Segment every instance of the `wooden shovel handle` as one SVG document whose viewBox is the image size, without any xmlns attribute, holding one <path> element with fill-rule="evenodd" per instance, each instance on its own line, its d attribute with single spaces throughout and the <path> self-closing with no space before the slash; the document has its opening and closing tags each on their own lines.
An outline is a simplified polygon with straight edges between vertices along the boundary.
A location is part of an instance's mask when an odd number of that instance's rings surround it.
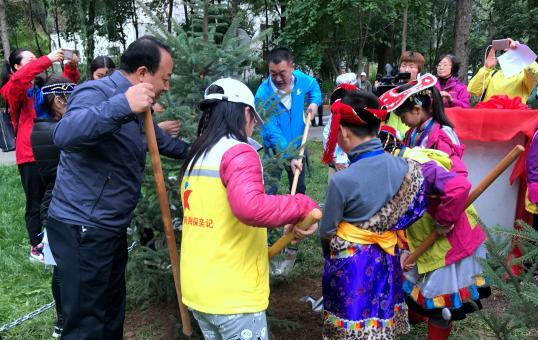
<svg viewBox="0 0 538 340">
<path fill-rule="evenodd" d="M 466 209 L 502 174 L 526 149 L 520 145 L 516 145 L 486 176 L 469 195 L 466 205 Z M 404 265 L 409 265 L 415 263 L 421 255 L 431 247 L 436 241 L 440 235 L 434 230 L 409 256 L 404 263 Z"/>
<path fill-rule="evenodd" d="M 144 126 L 147 144 L 150 156 L 154 178 L 162 216 L 167 245 L 169 253 L 174 281 L 179 307 L 179 309 L 184 335 L 188 336 L 192 336 L 192 329 L 189 312 L 186 307 L 182 302 L 182 298 L 180 280 L 180 267 L 179 254 L 176 243 L 175 235 L 173 229 L 169 203 L 164 180 L 160 157 L 157 144 L 152 114 L 148 107 L 144 115 Z"/>
<path fill-rule="evenodd" d="M 291 232 L 282 237 L 269 248 L 269 258 L 270 258 L 279 253 L 283 249 L 291 243 L 295 238 L 294 234 Z M 305 218 L 296 225 L 298 227 L 305 230 L 311 225 L 317 223 L 321 219 L 322 215 L 322 211 L 316 208 L 311 211 Z"/>
<path fill-rule="evenodd" d="M 299 160 L 302 164 L 302 160 L 304 155 L 305 150 L 305 146 L 308 136 L 308 134 L 312 117 L 312 112 L 308 111 L 304 130 L 301 143 L 301 147 L 299 153 Z M 291 195 L 295 195 L 297 189 L 299 177 L 301 172 L 297 169 L 294 173 L 294 176 L 291 189 Z"/>
</svg>

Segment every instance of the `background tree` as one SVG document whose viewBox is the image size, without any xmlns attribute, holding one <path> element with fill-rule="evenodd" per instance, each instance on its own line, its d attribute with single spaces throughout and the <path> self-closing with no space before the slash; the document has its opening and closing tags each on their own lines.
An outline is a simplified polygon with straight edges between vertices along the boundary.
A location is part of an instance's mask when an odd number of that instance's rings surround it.
<svg viewBox="0 0 538 340">
<path fill-rule="evenodd" d="M 472 0 L 458 0 L 456 9 L 455 24 L 454 33 L 455 31 L 454 46 L 453 50 L 455 55 L 461 62 L 459 73 L 459 78 L 467 84 L 467 74 L 469 50 L 469 43 L 470 29 L 472 18 Z"/>
<path fill-rule="evenodd" d="M 5 2 L 4 0 L 0 0 L 0 38 L 2 41 L 2 47 L 4 56 L 7 57 L 11 53 L 9 40 L 8 27 L 6 17 L 6 7 Z"/>
<path fill-rule="evenodd" d="M 251 51 L 251 39 L 246 39 L 241 33 L 240 23 L 245 19 L 239 16 L 229 23 L 222 13 L 227 11 L 226 4 L 206 6 L 205 0 L 196 0 L 189 3 L 190 23 L 186 29 L 179 22 L 173 21 L 172 33 L 168 33 L 168 26 L 164 24 L 157 24 L 153 32 L 173 49 L 174 72 L 170 80 L 170 90 L 161 101 L 167 111 L 158 119 L 178 119 L 182 122 L 181 137 L 189 141 L 194 141 L 199 117 L 197 106 L 203 96 L 203 91 L 214 81 L 222 77 L 232 76 L 239 79 L 245 79 L 246 72 L 258 58 L 258 54 Z M 128 265 L 129 288 L 136 303 L 145 303 L 152 298 L 174 300 L 175 294 L 163 229 L 152 176 L 151 167 L 147 163 L 144 183 L 142 187 L 142 198 L 136 209 L 131 228 L 131 238 L 143 245 L 131 258 Z M 179 161 L 163 159 L 163 165 L 170 202 L 175 203 L 171 206 L 174 226 L 179 240 L 182 214 L 182 208 L 176 205 L 180 201 L 179 192 Z M 263 35 L 255 39 L 262 39 Z"/>
</svg>

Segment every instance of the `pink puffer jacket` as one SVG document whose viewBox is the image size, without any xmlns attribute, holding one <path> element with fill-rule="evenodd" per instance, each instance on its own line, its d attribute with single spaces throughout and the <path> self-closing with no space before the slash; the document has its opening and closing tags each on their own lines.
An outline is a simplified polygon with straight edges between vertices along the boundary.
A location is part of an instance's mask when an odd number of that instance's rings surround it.
<svg viewBox="0 0 538 340">
<path fill-rule="evenodd" d="M 317 203 L 307 196 L 302 194 L 290 195 L 267 195 L 264 188 L 262 168 L 259 156 L 253 148 L 245 144 L 238 144 L 224 153 L 220 167 L 220 177 L 227 190 L 228 200 L 233 213 L 239 220 L 247 225 L 269 227 L 279 227 L 286 224 L 295 224 L 304 218 L 313 209 L 318 207 Z"/>
</svg>

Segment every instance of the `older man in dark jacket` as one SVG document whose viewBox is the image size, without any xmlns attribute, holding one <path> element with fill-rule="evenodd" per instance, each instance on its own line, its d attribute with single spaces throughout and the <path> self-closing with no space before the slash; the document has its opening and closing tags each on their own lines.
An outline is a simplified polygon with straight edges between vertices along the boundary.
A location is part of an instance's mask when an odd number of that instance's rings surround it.
<svg viewBox="0 0 538 340">
<path fill-rule="evenodd" d="M 121 340 L 123 336 L 123 326 L 125 311 L 125 269 L 127 261 L 127 249 L 126 230 L 130 223 L 133 211 L 140 196 L 147 149 L 140 114 L 153 104 L 160 94 L 168 90 L 173 63 L 169 47 L 153 37 L 145 36 L 132 43 L 121 57 L 120 70 L 105 78 L 79 85 L 69 100 L 67 112 L 54 131 L 54 143 L 62 149 L 57 178 L 49 211 L 48 235 L 51 249 L 60 271 L 62 306 L 64 318 L 63 340 L 82 339 L 102 339 Z M 166 156 L 180 158 L 184 156 L 188 147 L 186 143 L 168 136 L 159 128 L 155 127 L 159 151 Z"/>
</svg>

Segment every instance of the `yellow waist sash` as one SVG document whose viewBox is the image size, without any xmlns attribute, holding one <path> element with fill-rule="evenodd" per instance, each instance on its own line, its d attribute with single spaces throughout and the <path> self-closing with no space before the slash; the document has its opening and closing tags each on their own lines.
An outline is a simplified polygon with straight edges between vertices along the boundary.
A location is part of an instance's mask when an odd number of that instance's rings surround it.
<svg viewBox="0 0 538 340">
<path fill-rule="evenodd" d="M 381 247 L 386 252 L 391 255 L 395 255 L 395 247 L 398 246 L 403 249 L 403 245 L 402 241 L 406 241 L 404 232 L 402 230 L 396 231 L 386 231 L 382 233 L 376 233 L 368 230 L 362 229 L 347 222 L 341 221 L 338 226 L 336 235 L 341 238 L 347 241 L 364 245 L 375 244 Z"/>
</svg>

